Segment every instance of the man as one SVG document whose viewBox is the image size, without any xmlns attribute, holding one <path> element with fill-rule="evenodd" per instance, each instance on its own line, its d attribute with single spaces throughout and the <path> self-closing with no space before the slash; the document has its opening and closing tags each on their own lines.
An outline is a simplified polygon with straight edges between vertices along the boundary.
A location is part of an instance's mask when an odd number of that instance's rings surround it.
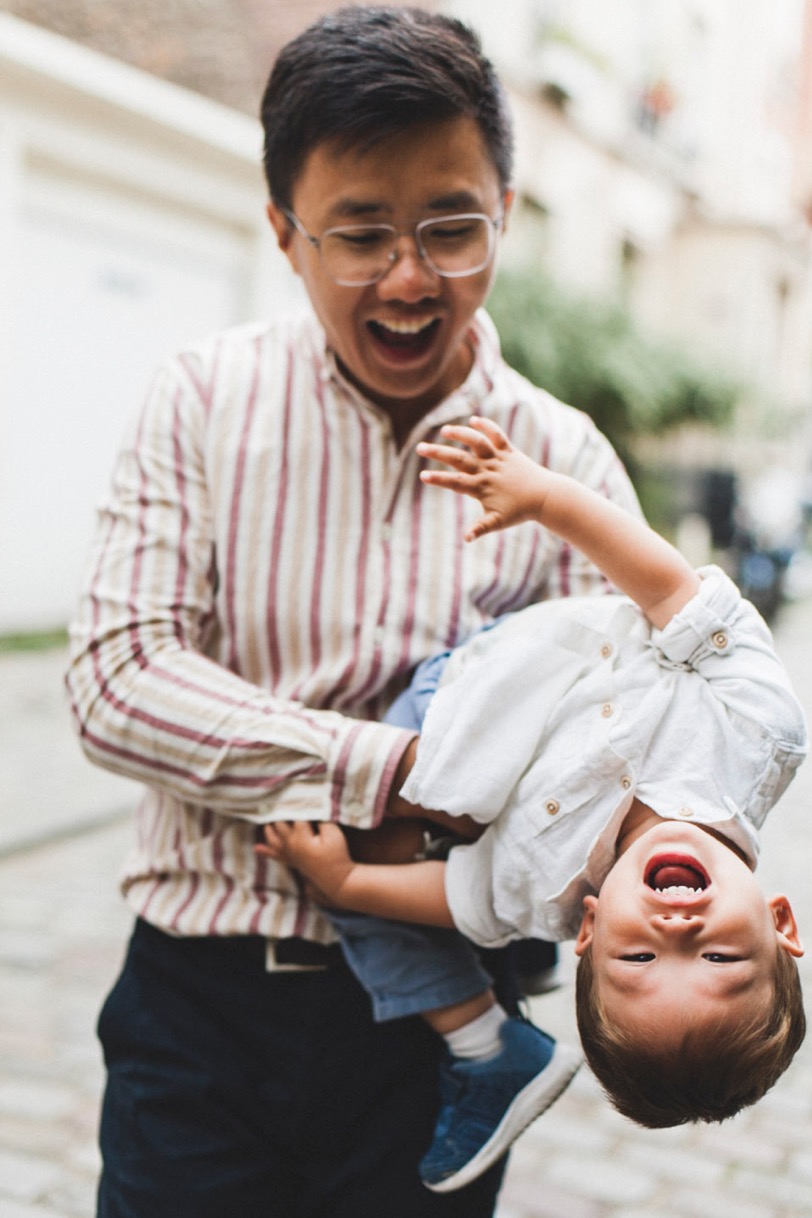
<svg viewBox="0 0 812 1218">
<path fill-rule="evenodd" d="M 277 819 L 329 820 L 368 831 L 390 816 L 421 814 L 397 797 L 416 750 L 414 734 L 379 721 L 418 661 L 507 610 L 543 597 L 604 590 L 598 572 L 534 524 L 464 551 L 463 532 L 470 509 L 421 484 L 415 444 L 475 411 L 497 421 L 523 449 L 636 511 L 635 496 L 613 452 L 587 419 L 531 386 L 503 363 L 483 305 L 493 276 L 495 251 L 510 209 L 511 136 L 503 95 L 474 35 L 459 23 L 414 9 L 345 9 L 318 22 L 281 52 L 263 100 L 270 223 L 310 298 L 314 315 L 228 331 L 167 361 L 119 458 L 111 499 L 102 513 L 87 588 L 74 630 L 69 690 L 88 757 L 147 784 L 122 887 L 138 920 L 124 968 L 99 1020 L 108 1073 L 102 1123 L 101 1218 L 401 1218 L 491 1215 L 501 1166 L 450 1197 L 428 1193 L 416 1174 L 436 1116 L 437 1041 L 415 1018 L 374 1026 L 366 996 L 343 965 L 328 923 L 293 872 L 254 853 L 264 823 Z"/>
</svg>

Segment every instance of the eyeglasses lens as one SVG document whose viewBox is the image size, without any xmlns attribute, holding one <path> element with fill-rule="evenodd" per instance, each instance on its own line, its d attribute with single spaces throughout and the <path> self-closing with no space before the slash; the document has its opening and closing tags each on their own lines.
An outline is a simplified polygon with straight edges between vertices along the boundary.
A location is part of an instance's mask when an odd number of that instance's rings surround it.
<svg viewBox="0 0 812 1218">
<path fill-rule="evenodd" d="M 491 220 L 483 215 L 459 215 L 421 222 L 414 232 L 420 251 L 434 271 L 446 277 L 464 276 L 476 273 L 487 265 L 492 255 L 494 226 Z M 339 283 L 360 285 L 374 282 L 385 275 L 394 261 L 399 235 L 392 227 L 380 225 L 335 227 L 323 234 L 320 243 L 321 254 L 326 272 Z"/>
</svg>

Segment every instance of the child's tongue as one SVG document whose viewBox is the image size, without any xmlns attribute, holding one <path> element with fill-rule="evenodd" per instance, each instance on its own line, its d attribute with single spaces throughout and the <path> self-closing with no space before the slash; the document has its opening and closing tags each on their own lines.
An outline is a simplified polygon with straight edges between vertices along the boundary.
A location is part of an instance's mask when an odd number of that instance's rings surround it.
<svg viewBox="0 0 812 1218">
<path fill-rule="evenodd" d="M 657 868 L 654 880 L 657 888 L 664 888 L 678 886 L 697 887 L 699 883 L 699 878 L 695 870 L 687 865 L 672 863 Z"/>
</svg>

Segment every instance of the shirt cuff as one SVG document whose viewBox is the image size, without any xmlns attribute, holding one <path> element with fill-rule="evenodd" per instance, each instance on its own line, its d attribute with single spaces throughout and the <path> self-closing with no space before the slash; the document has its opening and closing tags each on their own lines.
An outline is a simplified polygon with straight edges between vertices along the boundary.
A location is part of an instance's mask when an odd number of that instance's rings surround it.
<svg viewBox="0 0 812 1218">
<path fill-rule="evenodd" d="M 417 733 L 379 722 L 348 720 L 348 729 L 337 736 L 332 747 L 327 767 L 321 772 L 285 784 L 283 797 L 276 801 L 266 801 L 259 809 L 258 821 L 309 819 L 315 821 L 332 821 L 352 827 L 366 829 L 376 827 L 384 818 L 391 785 L 403 754 Z"/>
<path fill-rule="evenodd" d="M 741 594 L 731 579 L 718 566 L 706 566 L 698 570 L 701 582 L 698 591 L 662 630 L 652 630 L 652 642 L 671 663 L 695 667 L 699 659 L 710 654 L 723 655 L 733 651 L 735 644 L 733 621 L 742 602 Z"/>
</svg>

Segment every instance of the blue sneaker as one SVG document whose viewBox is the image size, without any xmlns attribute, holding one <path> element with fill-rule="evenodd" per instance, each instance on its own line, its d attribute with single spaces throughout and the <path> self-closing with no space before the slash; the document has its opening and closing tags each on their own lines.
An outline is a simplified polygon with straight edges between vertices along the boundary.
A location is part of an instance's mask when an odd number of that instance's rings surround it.
<svg viewBox="0 0 812 1218">
<path fill-rule="evenodd" d="M 551 1105 L 566 1088 L 582 1062 L 580 1052 L 560 1043 L 521 1018 L 509 1018 L 501 1027 L 502 1052 L 484 1061 L 448 1056 L 441 1066 L 440 1077 L 441 1104 L 432 1144 L 419 1165 L 421 1181 L 434 1192 L 448 1192 L 467 1186 L 501 1157 L 522 1131 Z"/>
</svg>

